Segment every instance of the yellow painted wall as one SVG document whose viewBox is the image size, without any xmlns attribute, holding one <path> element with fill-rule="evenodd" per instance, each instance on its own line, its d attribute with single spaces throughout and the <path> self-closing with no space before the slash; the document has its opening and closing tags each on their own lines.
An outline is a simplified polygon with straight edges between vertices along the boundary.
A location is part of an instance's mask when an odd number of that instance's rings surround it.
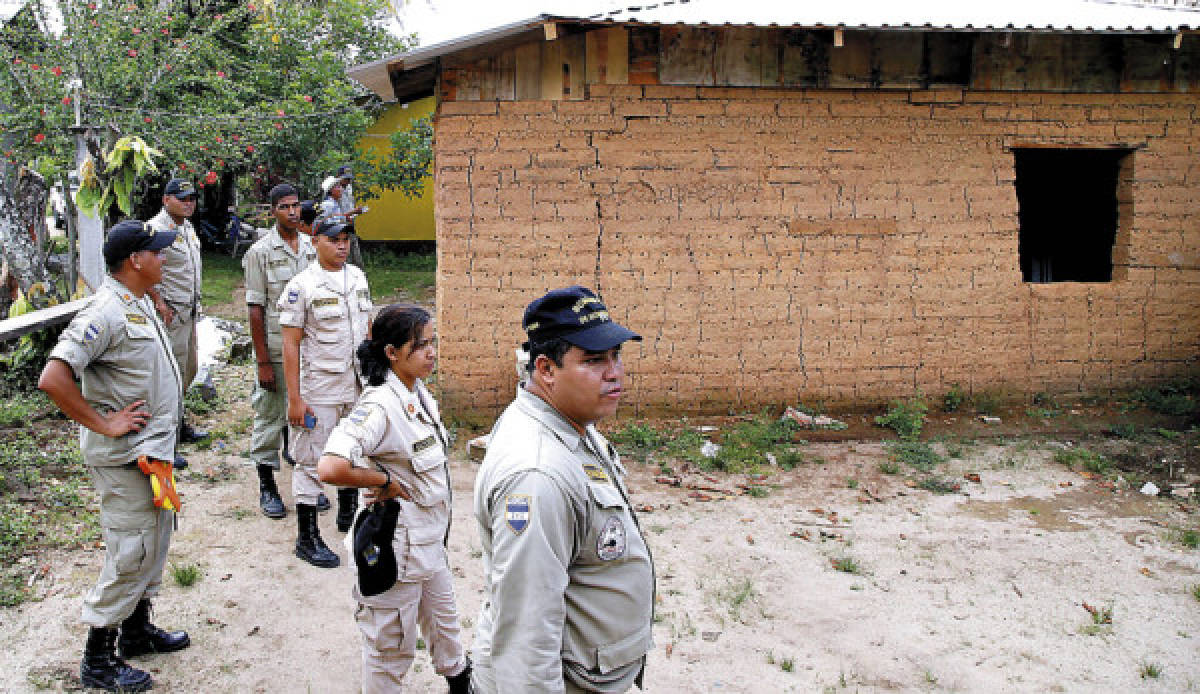
<svg viewBox="0 0 1200 694">
<path fill-rule="evenodd" d="M 355 219 L 355 229 L 360 238 L 366 240 L 435 240 L 433 178 L 429 177 L 425 182 L 421 197 L 409 198 L 398 190 L 390 191 L 384 190 L 379 198 L 367 201 L 356 200 L 357 204 L 367 204 L 369 211 Z M 360 150 L 375 149 L 381 153 L 391 151 L 389 136 L 396 130 L 409 127 L 412 119 L 431 115 L 435 106 L 435 99 L 431 96 L 405 105 L 395 104 L 387 108 L 370 128 L 359 144 Z"/>
</svg>

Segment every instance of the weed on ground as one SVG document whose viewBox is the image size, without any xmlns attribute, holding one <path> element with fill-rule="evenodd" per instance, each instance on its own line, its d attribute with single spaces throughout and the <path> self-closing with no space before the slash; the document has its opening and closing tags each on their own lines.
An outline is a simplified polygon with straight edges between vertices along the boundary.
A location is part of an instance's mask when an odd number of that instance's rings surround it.
<svg viewBox="0 0 1200 694">
<path fill-rule="evenodd" d="M 1079 447 L 1057 451 L 1054 456 L 1055 461 L 1072 470 L 1078 468 L 1091 473 L 1099 475 L 1107 474 L 1112 468 L 1113 462 L 1103 454 Z"/>
<path fill-rule="evenodd" d="M 901 441 L 892 443 L 887 446 L 890 459 L 894 462 L 906 464 L 915 469 L 925 472 L 930 471 L 944 459 L 927 443 L 918 441 Z"/>
<path fill-rule="evenodd" d="M 891 402 L 888 412 L 884 415 L 875 418 L 876 424 L 894 430 L 902 440 L 915 440 L 920 434 L 923 428 L 929 407 L 919 392 L 917 395 L 907 400 L 895 400 Z"/>
</svg>

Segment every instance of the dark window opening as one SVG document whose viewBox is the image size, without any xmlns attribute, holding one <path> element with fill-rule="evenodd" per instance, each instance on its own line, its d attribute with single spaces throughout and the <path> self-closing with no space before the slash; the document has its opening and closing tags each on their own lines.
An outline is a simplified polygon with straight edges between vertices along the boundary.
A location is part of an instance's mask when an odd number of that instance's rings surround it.
<svg viewBox="0 0 1200 694">
<path fill-rule="evenodd" d="M 1122 165 L 1130 150 L 1116 149 L 1014 149 L 1016 179 L 1015 183 L 1019 209 L 1019 258 L 1024 281 L 1036 283 L 1055 282 L 1110 282 L 1113 274 L 1113 250 L 1118 223 L 1118 190 Z"/>
</svg>

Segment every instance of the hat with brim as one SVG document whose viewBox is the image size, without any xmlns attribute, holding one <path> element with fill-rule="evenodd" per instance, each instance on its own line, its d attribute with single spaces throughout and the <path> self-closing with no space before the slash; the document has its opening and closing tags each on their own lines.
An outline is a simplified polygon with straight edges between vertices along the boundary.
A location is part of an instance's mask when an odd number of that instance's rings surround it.
<svg viewBox="0 0 1200 694">
<path fill-rule="evenodd" d="M 554 338 L 559 338 L 582 349 L 595 352 L 609 350 L 629 340 L 640 341 L 641 336 L 613 321 L 607 308 L 591 290 L 578 285 L 552 291 L 530 303 L 525 312 L 522 325 L 531 342 L 539 342 Z"/>
<path fill-rule="evenodd" d="M 323 193 L 328 194 L 334 186 L 338 183 L 340 179 L 334 176 L 330 176 L 323 180 L 321 186 Z"/>
<path fill-rule="evenodd" d="M 107 264 L 112 265 L 138 251 L 159 251 L 171 245 L 177 237 L 177 232 L 168 230 L 157 229 L 149 224 L 138 220 L 128 220 L 116 224 L 108 230 L 103 247 L 103 254 Z"/>
<path fill-rule="evenodd" d="M 325 220 L 320 223 L 314 233 L 316 235 L 323 235 L 335 238 L 343 233 L 354 234 L 354 225 L 343 221 Z"/>
</svg>

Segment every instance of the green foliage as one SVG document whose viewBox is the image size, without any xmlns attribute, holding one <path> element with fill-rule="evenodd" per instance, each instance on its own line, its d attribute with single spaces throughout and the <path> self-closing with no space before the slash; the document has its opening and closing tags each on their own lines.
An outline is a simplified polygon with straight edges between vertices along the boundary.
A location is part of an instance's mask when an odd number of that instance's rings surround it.
<svg viewBox="0 0 1200 694">
<path fill-rule="evenodd" d="M 196 563 L 178 564 L 172 563 L 170 567 L 171 574 L 176 583 L 182 587 L 189 587 L 195 584 L 200 578 L 202 573 L 200 568 Z"/>
<path fill-rule="evenodd" d="M 1198 410 L 1196 398 L 1198 387 L 1197 381 L 1193 379 L 1187 379 L 1155 387 L 1148 387 L 1137 390 L 1134 395 L 1134 399 L 1150 410 L 1162 414 L 1172 416 L 1190 416 L 1196 414 Z"/>
<path fill-rule="evenodd" d="M 219 399 L 215 399 L 211 402 L 205 398 L 202 392 L 197 388 L 191 388 L 185 393 L 184 402 L 186 411 L 194 415 L 203 416 L 208 414 L 215 410 L 220 404 Z"/>
<path fill-rule="evenodd" d="M 1200 546 L 1200 530 L 1189 528 L 1179 528 L 1172 530 L 1171 535 L 1174 540 L 1188 549 L 1195 549 Z"/>
<path fill-rule="evenodd" d="M 1193 598 L 1198 602 L 1200 602 L 1200 583 L 1192 585 L 1189 590 Z"/>
<path fill-rule="evenodd" d="M 791 419 L 782 420 L 764 412 L 751 419 L 739 422 L 729 431 L 723 434 L 718 452 L 715 458 L 708 458 L 699 455 L 695 460 L 703 469 L 716 469 L 727 472 L 751 472 L 757 470 L 760 464 L 767 462 L 766 453 L 774 451 L 779 445 L 791 443 L 793 434 L 797 429 L 796 423 Z"/>
<path fill-rule="evenodd" d="M 757 498 L 764 498 L 770 495 L 770 488 L 764 485 L 749 485 L 747 488 L 747 494 L 752 497 Z"/>
<path fill-rule="evenodd" d="M 775 454 L 778 467 L 784 470 L 791 470 L 805 462 L 805 458 L 800 452 L 793 449 L 786 449 Z"/>
<path fill-rule="evenodd" d="M 853 557 L 847 556 L 840 557 L 831 559 L 831 566 L 836 570 L 845 573 L 856 575 L 862 574 L 863 570 L 860 564 Z"/>
<path fill-rule="evenodd" d="M 983 391 L 974 394 L 971 400 L 975 409 L 979 414 L 988 415 L 994 415 L 1000 408 L 1003 399 L 1000 393 L 993 391 Z"/>
<path fill-rule="evenodd" d="M 375 303 L 402 300 L 423 300 L 435 285 L 436 256 L 433 252 L 395 254 L 387 250 L 381 249 L 364 252 L 364 269 Z"/>
<path fill-rule="evenodd" d="M 1156 679 L 1160 677 L 1162 673 L 1162 667 L 1154 663 L 1147 662 L 1142 664 L 1140 668 L 1140 677 L 1143 679 Z"/>
<path fill-rule="evenodd" d="M 1115 436 L 1125 439 L 1132 439 L 1136 437 L 1138 432 L 1137 425 L 1131 422 L 1123 421 L 1112 425 L 1110 429 Z"/>
<path fill-rule="evenodd" d="M 906 464 L 920 471 L 929 471 L 944 460 L 928 443 L 917 441 L 901 441 L 888 444 L 887 448 L 892 461 Z"/>
<path fill-rule="evenodd" d="M 1088 472 L 1101 475 L 1105 474 L 1112 468 L 1113 462 L 1102 454 L 1082 448 L 1077 447 L 1069 449 L 1057 451 L 1054 456 L 1054 460 L 1070 469 L 1075 469 L 1077 466 Z"/>
<path fill-rule="evenodd" d="M 879 464 L 879 469 L 883 474 L 894 475 L 898 474 L 900 470 L 899 465 L 894 462 L 888 461 Z"/>
<path fill-rule="evenodd" d="M 243 271 L 239 260 L 223 253 L 204 252 L 202 260 L 203 266 L 201 294 L 201 301 L 204 306 L 208 307 L 233 301 L 235 289 L 243 285 Z M 244 314 L 244 307 L 239 307 Z"/>
<path fill-rule="evenodd" d="M 932 475 L 922 478 L 918 483 L 918 487 L 936 494 L 947 494 L 959 491 L 961 487 L 959 483 L 952 479 L 935 475 Z"/>
<path fill-rule="evenodd" d="M 907 400 L 895 400 L 891 403 L 887 414 L 875 418 L 875 422 L 880 426 L 893 429 L 904 440 L 915 440 L 921 433 L 929 407 L 920 393 L 917 395 Z"/>
<path fill-rule="evenodd" d="M 942 401 L 943 411 L 948 413 L 957 411 L 967 401 L 968 396 L 958 383 L 952 383 L 949 389 L 943 396 Z"/>
<path fill-rule="evenodd" d="M 197 186 L 231 186 L 241 173 L 249 173 L 253 200 L 281 178 L 315 192 L 321 179 L 340 164 L 352 163 L 359 181 L 356 194 L 365 198 L 377 187 L 411 187 L 407 177 L 424 178 L 420 163 L 427 161 L 428 127 L 420 127 L 395 141 L 402 149 L 384 154 L 358 150 L 358 141 L 380 107 L 379 100 L 345 75 L 345 68 L 401 51 L 408 42 L 389 34 L 390 7 L 385 0 L 343 0 L 333 3 L 287 0 L 129 3 L 33 0 L 0 30 L 0 58 L 8 67 L 0 73 L 1 126 L 7 134 L 7 160 L 29 164 L 53 181 L 74 164 L 74 143 L 70 130 L 78 107 L 83 122 L 139 138 L 163 153 L 164 168 L 175 174 L 198 177 Z M 123 173 L 111 190 L 118 202 L 122 191 L 146 194 L 149 182 Z"/>
<path fill-rule="evenodd" d="M 616 445 L 626 448 L 631 448 L 640 453 L 652 451 L 663 447 L 668 440 L 667 435 L 648 425 L 630 422 L 623 428 L 612 433 L 608 438 Z"/>
<path fill-rule="evenodd" d="M 0 400 L 0 427 L 8 427 L 27 426 L 40 415 L 51 410 L 52 406 L 48 398 L 38 390 L 34 392 L 16 392 Z"/>
</svg>

